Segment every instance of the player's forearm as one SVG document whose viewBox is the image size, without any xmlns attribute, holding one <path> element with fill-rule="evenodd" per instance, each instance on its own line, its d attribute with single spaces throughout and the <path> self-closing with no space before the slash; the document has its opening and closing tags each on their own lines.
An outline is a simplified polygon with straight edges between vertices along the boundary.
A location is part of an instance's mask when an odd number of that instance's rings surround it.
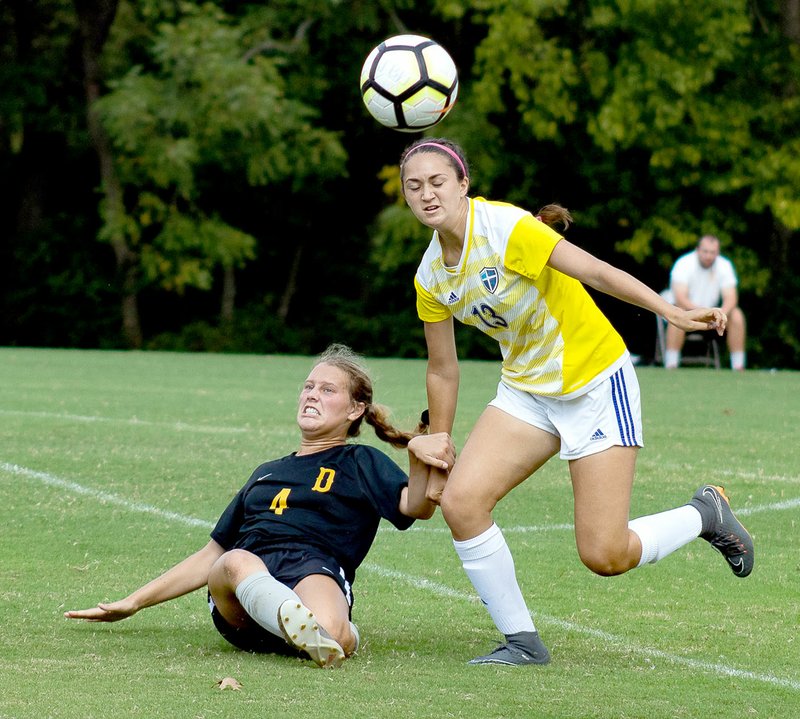
<svg viewBox="0 0 800 719">
<path fill-rule="evenodd" d="M 404 494 L 401 504 L 401 510 L 404 515 L 421 519 L 428 519 L 434 514 L 436 505 L 426 497 L 428 471 L 430 467 L 409 454 L 409 482 Z"/>
<path fill-rule="evenodd" d="M 459 383 L 459 374 L 457 366 L 453 369 L 443 371 L 429 370 L 426 377 L 426 383 L 431 432 L 451 432 L 453 425 L 456 411 Z"/>
<path fill-rule="evenodd" d="M 593 288 L 633 305 L 646 309 L 666 317 L 673 306 L 656 292 L 639 280 L 628 273 L 604 262 L 597 264 L 596 273 L 591 282 L 586 282 Z"/>
<path fill-rule="evenodd" d="M 209 544 L 132 593 L 127 598 L 137 611 L 184 595 L 206 585 L 211 568 L 216 560 L 224 551 L 222 547 L 212 540 Z"/>
</svg>

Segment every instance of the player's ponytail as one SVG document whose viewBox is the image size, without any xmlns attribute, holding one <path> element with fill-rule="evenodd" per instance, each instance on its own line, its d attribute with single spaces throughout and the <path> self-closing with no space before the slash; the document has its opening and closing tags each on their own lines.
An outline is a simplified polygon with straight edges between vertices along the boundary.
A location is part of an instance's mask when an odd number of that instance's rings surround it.
<svg viewBox="0 0 800 719">
<path fill-rule="evenodd" d="M 555 228 L 560 225 L 562 231 L 567 230 L 573 219 L 569 211 L 565 208 L 557 204 L 548 204 L 541 208 L 536 215 L 538 219 L 549 226 Z"/>
<path fill-rule="evenodd" d="M 406 448 L 411 439 L 416 436 L 427 433 L 428 428 L 427 424 L 421 420 L 415 432 L 406 432 L 398 429 L 389 422 L 389 412 L 387 408 L 381 405 L 375 404 L 368 405 L 364 415 L 364 420 L 373 427 L 377 437 L 397 448 Z"/>
</svg>

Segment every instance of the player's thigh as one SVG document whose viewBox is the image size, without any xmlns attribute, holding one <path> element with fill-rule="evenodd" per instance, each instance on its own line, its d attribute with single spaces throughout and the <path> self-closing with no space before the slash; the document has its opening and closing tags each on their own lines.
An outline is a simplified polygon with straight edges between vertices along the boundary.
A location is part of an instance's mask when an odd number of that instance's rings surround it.
<svg viewBox="0 0 800 719">
<path fill-rule="evenodd" d="M 613 548 L 627 545 L 631 495 L 638 447 L 613 446 L 601 452 L 569 461 L 574 498 L 575 535 L 579 550 L 593 548 Z"/>
<path fill-rule="evenodd" d="M 450 474 L 445 490 L 444 501 L 472 504 L 476 503 L 485 508 L 491 508 L 512 489 L 523 481 L 559 451 L 560 441 L 558 436 L 517 418 L 494 406 L 489 406 L 483 412 L 470 434 Z"/>
<path fill-rule="evenodd" d="M 350 607 L 344 594 L 338 582 L 330 576 L 319 574 L 311 574 L 300 580 L 293 589 L 306 607 L 311 610 L 321 625 L 335 638 L 349 633 Z"/>
</svg>

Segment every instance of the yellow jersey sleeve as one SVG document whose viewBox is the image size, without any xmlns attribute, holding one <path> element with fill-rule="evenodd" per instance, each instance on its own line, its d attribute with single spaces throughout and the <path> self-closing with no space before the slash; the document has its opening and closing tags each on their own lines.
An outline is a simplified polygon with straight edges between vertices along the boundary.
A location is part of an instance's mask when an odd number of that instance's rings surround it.
<svg viewBox="0 0 800 719">
<path fill-rule="evenodd" d="M 504 261 L 506 267 L 519 274 L 534 280 L 538 279 L 557 243 L 561 240 L 562 236 L 547 225 L 536 219 L 532 215 L 526 214 L 515 225 L 509 237 L 506 249 Z"/>
<path fill-rule="evenodd" d="M 445 320 L 451 317 L 451 312 L 443 305 L 429 292 L 422 286 L 418 278 L 415 276 L 414 281 L 416 292 L 416 304 L 418 317 L 424 322 L 437 322 Z"/>
</svg>

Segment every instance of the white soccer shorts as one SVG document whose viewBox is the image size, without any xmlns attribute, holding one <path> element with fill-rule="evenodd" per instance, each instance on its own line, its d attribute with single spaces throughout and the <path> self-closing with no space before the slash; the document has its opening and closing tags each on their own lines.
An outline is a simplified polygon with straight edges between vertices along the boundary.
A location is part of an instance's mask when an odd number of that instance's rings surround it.
<svg viewBox="0 0 800 719">
<path fill-rule="evenodd" d="M 497 396 L 489 404 L 525 422 L 557 436 L 561 439 L 560 457 L 569 461 L 600 452 L 613 446 L 644 446 L 641 413 L 641 404 L 638 380 L 632 363 L 628 360 L 622 367 L 606 380 L 583 395 L 567 399 L 537 395 L 509 387 L 501 381 L 498 386 Z"/>
</svg>

